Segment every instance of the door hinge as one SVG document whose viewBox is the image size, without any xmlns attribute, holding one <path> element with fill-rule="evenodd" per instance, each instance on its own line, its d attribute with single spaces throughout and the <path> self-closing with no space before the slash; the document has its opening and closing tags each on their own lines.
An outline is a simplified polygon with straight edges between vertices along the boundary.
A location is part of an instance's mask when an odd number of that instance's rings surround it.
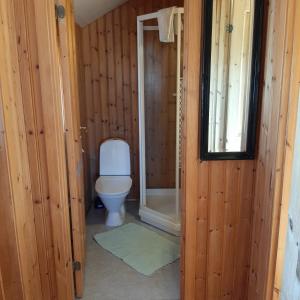
<svg viewBox="0 0 300 300">
<path fill-rule="evenodd" d="M 56 18 L 59 19 L 64 19 L 65 17 L 65 7 L 62 5 L 60 5 L 56 4 L 55 7 Z"/>
<path fill-rule="evenodd" d="M 76 271 L 80 271 L 81 269 L 81 263 L 78 261 L 73 261 L 73 270 Z"/>
<path fill-rule="evenodd" d="M 232 33 L 234 28 L 232 24 L 227 24 L 226 27 L 226 32 L 231 33 Z"/>
</svg>

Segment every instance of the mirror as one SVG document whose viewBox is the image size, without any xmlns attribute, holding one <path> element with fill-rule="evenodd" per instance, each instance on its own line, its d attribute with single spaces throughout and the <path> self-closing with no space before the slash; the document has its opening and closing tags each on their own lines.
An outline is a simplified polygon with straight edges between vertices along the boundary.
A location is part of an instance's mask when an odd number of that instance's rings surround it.
<svg viewBox="0 0 300 300">
<path fill-rule="evenodd" d="M 201 127 L 201 136 L 200 155 L 202 160 L 233 159 L 253 159 L 255 151 L 256 128 L 260 66 L 260 55 L 262 28 L 263 1 L 259 0 L 204 0 L 203 58 L 202 83 Z"/>
</svg>

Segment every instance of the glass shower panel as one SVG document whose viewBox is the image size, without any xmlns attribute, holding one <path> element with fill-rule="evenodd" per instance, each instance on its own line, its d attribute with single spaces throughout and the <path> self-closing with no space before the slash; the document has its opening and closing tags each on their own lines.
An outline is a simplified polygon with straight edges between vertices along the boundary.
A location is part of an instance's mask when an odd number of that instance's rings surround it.
<svg viewBox="0 0 300 300">
<path fill-rule="evenodd" d="M 160 213 L 175 219 L 177 214 L 176 209 L 176 99 L 177 43 L 160 43 L 158 30 L 144 31 L 144 92 L 145 114 L 145 152 L 146 174 L 146 207 Z"/>
</svg>

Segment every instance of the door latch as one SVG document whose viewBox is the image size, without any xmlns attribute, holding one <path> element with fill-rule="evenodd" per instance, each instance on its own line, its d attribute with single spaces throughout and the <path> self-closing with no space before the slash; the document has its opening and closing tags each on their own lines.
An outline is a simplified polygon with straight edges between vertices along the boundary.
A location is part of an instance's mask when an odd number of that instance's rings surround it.
<svg viewBox="0 0 300 300">
<path fill-rule="evenodd" d="M 80 271 L 81 269 L 81 263 L 78 261 L 73 261 L 73 270 L 76 271 Z"/>
</svg>

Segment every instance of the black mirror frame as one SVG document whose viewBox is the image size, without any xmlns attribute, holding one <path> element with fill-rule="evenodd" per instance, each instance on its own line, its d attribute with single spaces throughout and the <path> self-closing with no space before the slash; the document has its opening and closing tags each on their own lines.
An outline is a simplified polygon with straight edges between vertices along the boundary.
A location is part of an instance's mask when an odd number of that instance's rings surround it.
<svg viewBox="0 0 300 300">
<path fill-rule="evenodd" d="M 255 9 L 253 35 L 252 62 L 249 107 L 248 127 L 247 136 L 247 146 L 245 152 L 208 152 L 208 140 L 209 118 L 209 109 L 210 79 L 211 55 L 212 16 L 213 8 L 213 0 L 204 0 L 203 19 L 203 37 L 202 64 L 200 88 L 200 96 L 201 98 L 199 127 L 200 139 L 200 160 L 251 160 L 255 158 L 258 105 L 260 77 L 262 44 L 263 26 L 264 2 L 263 0 L 255 0 Z"/>
</svg>

